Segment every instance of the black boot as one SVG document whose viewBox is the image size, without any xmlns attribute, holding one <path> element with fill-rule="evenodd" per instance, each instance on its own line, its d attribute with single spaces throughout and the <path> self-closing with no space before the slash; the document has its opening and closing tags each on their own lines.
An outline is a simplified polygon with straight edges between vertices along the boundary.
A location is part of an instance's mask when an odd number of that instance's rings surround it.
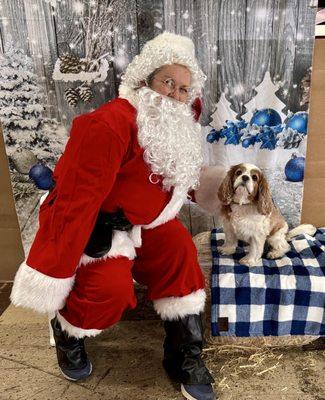
<svg viewBox="0 0 325 400">
<path fill-rule="evenodd" d="M 163 365 L 170 378 L 181 383 L 181 389 L 183 394 L 187 399 L 196 400 L 212 400 L 216 399 L 211 384 L 214 380 L 201 358 L 203 343 L 203 331 L 201 315 L 191 314 L 180 319 L 171 321 L 165 320 L 164 325 L 166 336 L 164 343 L 164 354 Z"/>
<path fill-rule="evenodd" d="M 88 377 L 91 374 L 92 366 L 87 356 L 84 345 L 84 339 L 78 339 L 74 337 L 70 337 L 61 327 L 60 323 L 56 317 L 51 320 L 56 347 L 57 358 L 59 367 L 63 375 L 68 379 L 74 381 Z"/>
</svg>

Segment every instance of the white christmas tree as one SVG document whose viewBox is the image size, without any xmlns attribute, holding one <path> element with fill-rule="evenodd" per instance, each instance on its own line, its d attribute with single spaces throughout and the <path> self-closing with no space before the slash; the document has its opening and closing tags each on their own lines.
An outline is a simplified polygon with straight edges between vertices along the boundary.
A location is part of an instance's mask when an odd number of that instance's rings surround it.
<svg viewBox="0 0 325 400">
<path fill-rule="evenodd" d="M 24 54 L 21 49 L 16 49 L 11 41 L 5 49 L 5 54 L 0 54 L 0 116 L 3 126 L 12 130 L 21 129 L 37 129 L 41 121 L 41 114 L 44 108 L 41 104 L 42 97 L 41 92 L 37 84 L 37 78 L 32 69 L 31 59 Z"/>
<path fill-rule="evenodd" d="M 62 151 L 62 149 L 67 138 L 65 132 L 58 126 L 57 121 L 42 117 L 44 109 L 42 102 L 44 96 L 40 87 L 37 81 L 37 77 L 33 70 L 32 60 L 21 50 L 14 47 L 12 40 L 8 40 L 4 54 L 0 54 L 0 119 L 2 124 L 7 154 L 11 162 L 11 156 L 18 148 L 22 149 L 30 149 L 42 160 L 46 162 L 58 157 Z"/>
<path fill-rule="evenodd" d="M 231 108 L 231 104 L 227 99 L 225 95 L 225 93 L 222 93 L 216 106 L 215 110 L 211 116 L 212 117 L 212 121 L 210 125 L 217 130 L 220 130 L 225 124 L 227 119 L 228 120 L 234 121 L 237 120 L 237 113 Z"/>
<path fill-rule="evenodd" d="M 273 109 L 278 112 L 283 122 L 286 116 L 282 111 L 286 106 L 275 94 L 279 88 L 276 84 L 273 83 L 269 71 L 266 71 L 263 81 L 255 88 L 257 95 L 244 105 L 247 111 L 242 117 L 246 122 L 250 122 L 251 119 L 255 110 L 259 109 L 269 108 Z"/>
</svg>

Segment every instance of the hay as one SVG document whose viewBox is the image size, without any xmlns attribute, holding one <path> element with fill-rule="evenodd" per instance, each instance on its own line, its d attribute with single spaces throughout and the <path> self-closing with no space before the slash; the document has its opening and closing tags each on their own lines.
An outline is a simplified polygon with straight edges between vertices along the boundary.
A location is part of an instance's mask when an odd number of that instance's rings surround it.
<svg viewBox="0 0 325 400">
<path fill-rule="evenodd" d="M 259 377 L 263 376 L 267 376 L 274 373 L 277 369 L 281 368 L 282 363 L 283 353 L 272 349 L 258 349 L 251 347 L 225 345 L 212 348 L 208 348 L 203 351 L 203 357 L 208 367 L 214 374 L 217 378 L 215 384 L 214 382 L 215 389 L 220 390 L 222 392 L 226 390 L 232 390 L 237 383 L 239 378 L 251 378 L 255 376 Z"/>
<path fill-rule="evenodd" d="M 222 392 L 234 389 L 240 378 L 247 379 L 255 377 L 263 377 L 274 376 L 275 372 L 280 369 L 282 370 L 287 362 L 286 355 L 288 355 L 287 348 L 260 348 L 249 346 L 228 345 L 213 346 L 204 349 L 202 356 L 207 366 L 213 374 L 217 378 L 214 384 L 215 389 Z M 314 357 L 315 353 L 311 351 L 309 352 L 300 352 L 305 367 L 301 370 L 309 370 L 318 368 Z M 287 386 L 279 389 L 284 392 L 288 390 Z M 322 354 L 325 355 L 325 350 Z"/>
<path fill-rule="evenodd" d="M 272 382 L 282 394 L 280 398 L 285 399 L 287 395 L 292 392 L 292 388 L 286 385 L 290 381 L 278 379 L 295 359 L 301 366 L 301 371 L 307 370 L 308 376 L 314 376 L 313 374 L 319 367 L 319 358 L 325 356 L 325 351 L 301 351 L 299 347 L 295 348 L 280 347 L 272 348 L 259 348 L 256 346 L 245 346 L 229 344 L 224 345 L 212 346 L 205 348 L 202 355 L 206 365 L 215 379 L 213 385 L 215 392 L 219 394 L 221 398 L 227 398 L 227 400 L 238 400 L 238 387 L 242 387 L 247 382 L 253 382 L 256 388 L 264 387 L 265 382 Z M 246 398 L 258 398 L 249 396 Z"/>
</svg>

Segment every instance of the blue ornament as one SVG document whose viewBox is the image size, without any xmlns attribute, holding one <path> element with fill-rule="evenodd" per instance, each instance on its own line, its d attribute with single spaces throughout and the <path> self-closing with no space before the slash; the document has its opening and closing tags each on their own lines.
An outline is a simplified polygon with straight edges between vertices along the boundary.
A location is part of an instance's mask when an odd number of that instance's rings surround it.
<svg viewBox="0 0 325 400">
<path fill-rule="evenodd" d="M 248 148 L 250 145 L 254 146 L 256 142 L 256 135 L 252 135 L 248 137 L 247 137 L 242 141 L 242 145 L 244 148 Z"/>
<path fill-rule="evenodd" d="M 210 132 L 207 136 L 206 140 L 208 141 L 206 142 L 213 143 L 215 141 L 215 137 L 214 133 Z"/>
<path fill-rule="evenodd" d="M 38 163 L 34 165 L 33 165 L 29 171 L 29 176 L 34 182 L 37 188 L 44 190 L 48 190 L 55 185 L 55 181 L 52 178 L 53 173 L 51 169 L 43 164 L 42 163 Z"/>
<path fill-rule="evenodd" d="M 252 125 L 263 126 L 265 125 L 270 126 L 274 126 L 278 125 L 282 123 L 281 117 L 278 112 L 270 108 L 260 110 L 256 110 L 251 119 L 250 124 Z"/>
<path fill-rule="evenodd" d="M 207 142 L 212 143 L 215 141 L 219 141 L 220 137 L 220 132 L 222 131 L 216 131 L 213 127 L 209 133 L 206 138 Z"/>
<path fill-rule="evenodd" d="M 301 133 L 307 134 L 308 118 L 308 113 L 306 112 L 301 111 L 296 113 L 287 120 L 286 127 L 287 127 L 297 131 Z"/>
<path fill-rule="evenodd" d="M 288 181 L 296 182 L 300 182 L 303 181 L 304 176 L 305 162 L 305 158 L 303 157 L 297 157 L 296 155 L 292 155 L 292 157 L 287 163 L 285 167 L 285 174 Z"/>
</svg>

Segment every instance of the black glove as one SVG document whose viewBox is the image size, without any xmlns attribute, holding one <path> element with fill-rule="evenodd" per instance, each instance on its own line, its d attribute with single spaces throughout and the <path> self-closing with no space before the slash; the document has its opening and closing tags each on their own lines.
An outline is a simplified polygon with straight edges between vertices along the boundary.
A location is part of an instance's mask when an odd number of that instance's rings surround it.
<svg viewBox="0 0 325 400">
<path fill-rule="evenodd" d="M 110 250 L 112 244 L 112 240 L 113 230 L 120 230 L 125 231 L 131 229 L 133 225 L 128 221 L 124 215 L 123 210 L 121 209 L 114 213 L 108 213 L 101 211 L 99 213 L 93 230 L 84 251 L 85 254 L 91 257 L 96 258 L 102 257 L 105 254 Z"/>
</svg>

